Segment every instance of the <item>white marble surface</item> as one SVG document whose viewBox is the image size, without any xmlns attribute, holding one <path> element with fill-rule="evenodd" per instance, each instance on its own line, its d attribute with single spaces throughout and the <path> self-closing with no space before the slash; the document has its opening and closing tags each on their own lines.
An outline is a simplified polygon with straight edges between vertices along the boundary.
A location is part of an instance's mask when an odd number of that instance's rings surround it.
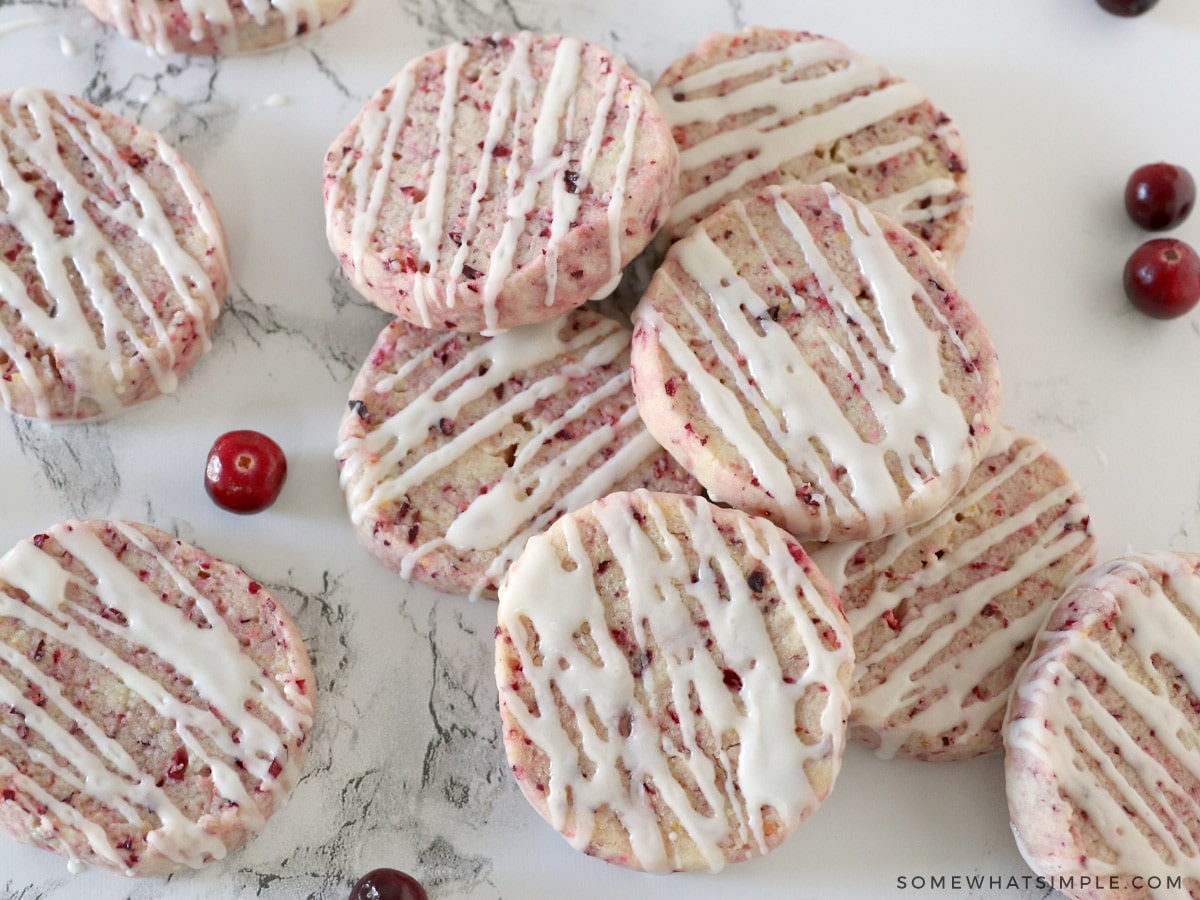
<svg viewBox="0 0 1200 900">
<path fill-rule="evenodd" d="M 1200 171 L 1200 123 L 1193 96 L 1200 77 L 1200 6 L 1193 0 L 1165 0 L 1140 20 L 1111 18 L 1091 0 L 569 0 L 361 0 L 347 19 L 286 49 L 228 60 L 160 58 L 102 28 L 71 0 L 0 0 L 0 90 L 31 84 L 69 90 L 165 132 L 196 167 L 217 201 L 232 247 L 236 284 L 210 352 L 175 393 L 102 425 L 54 427 L 0 417 L 0 549 L 67 516 L 124 517 L 155 523 L 241 565 L 277 592 L 297 618 L 314 658 L 322 694 L 310 761 L 293 800 L 249 847 L 197 874 L 140 882 L 93 870 L 72 877 L 58 857 L 0 841 L 0 898 L 343 898 L 359 873 L 383 864 L 418 875 L 434 899 L 663 897 L 872 898 L 925 895 L 898 880 L 933 874 L 1005 878 L 1005 887 L 938 891 L 936 896 L 1030 898 L 1045 895 L 1032 884 L 1009 835 L 999 757 L 954 766 L 881 761 L 852 748 L 832 799 L 786 845 L 766 859 L 731 867 L 718 876 L 642 877 L 576 854 L 532 812 L 508 776 L 498 735 L 490 657 L 494 609 L 405 584 L 358 549 L 343 509 L 331 452 L 350 380 L 386 318 L 347 289 L 324 239 L 319 167 L 327 145 L 364 101 L 412 56 L 459 37 L 518 28 L 570 31 L 620 50 L 649 79 L 706 33 L 755 23 L 813 30 L 840 38 L 924 87 L 956 119 L 966 138 L 977 194 L 976 226 L 958 270 L 959 285 L 987 321 L 1002 357 L 1005 420 L 1040 435 L 1069 466 L 1087 491 L 1103 556 L 1158 547 L 1200 550 L 1200 312 L 1166 324 L 1146 319 L 1128 307 L 1120 288 L 1120 268 L 1143 235 L 1125 219 L 1119 196 L 1134 166 L 1164 157 Z M 214 436 L 236 426 L 273 434 L 289 454 L 291 474 L 279 504 L 261 516 L 235 517 L 213 508 L 201 487 L 204 455 Z M 1200 215 L 1176 232 L 1200 246 Z"/>
</svg>

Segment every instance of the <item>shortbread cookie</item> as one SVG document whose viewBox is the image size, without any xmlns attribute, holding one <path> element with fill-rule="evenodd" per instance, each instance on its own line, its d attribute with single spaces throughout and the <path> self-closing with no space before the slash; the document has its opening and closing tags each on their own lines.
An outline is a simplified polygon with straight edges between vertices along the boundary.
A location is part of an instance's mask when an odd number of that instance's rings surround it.
<svg viewBox="0 0 1200 900">
<path fill-rule="evenodd" d="M 856 657 L 850 735 L 885 757 L 897 755 L 929 760 L 961 759 L 999 750 L 1006 703 L 1014 675 L 1027 656 L 1037 630 L 1068 584 L 1095 561 L 1096 547 L 1089 530 L 1089 513 L 1078 485 L 1039 441 L 1006 428 L 998 428 L 988 457 L 977 466 L 963 491 L 933 519 L 879 540 L 809 546 L 811 556 L 837 589 L 853 631 Z"/>
<path fill-rule="evenodd" d="M 948 116 L 934 107 L 920 90 L 837 41 L 809 33 L 754 27 L 737 34 L 712 34 L 693 52 L 671 65 L 658 81 L 654 91 L 681 150 L 680 196 L 669 217 L 668 232 L 677 238 L 732 196 L 760 191 L 766 185 L 796 181 L 814 184 L 825 181 L 907 227 L 952 264 L 964 245 L 972 217 L 971 194 L 961 137 Z"/>
<path fill-rule="evenodd" d="M 246 573 L 152 527 L 115 521 L 69 521 L 20 543 L 0 559 L 0 826 L 21 841 L 68 856 L 73 863 L 93 864 L 130 875 L 161 875 L 218 860 L 253 836 L 285 801 L 297 781 L 312 720 L 315 683 L 307 654 L 288 612 Z"/>
<path fill-rule="evenodd" d="M 1005 730 L 1006 784 L 1014 832 L 1025 860 L 1042 876 L 1073 877 L 1077 890 L 1063 889 L 1069 897 L 1162 897 L 1148 888 L 1148 877 L 1182 879 L 1178 896 L 1200 897 L 1200 597 L 1200 554 L 1161 552 L 1127 555 L 1088 571 L 1057 602 L 1014 686 Z"/>
<path fill-rule="evenodd" d="M 49 420 L 83 420 L 108 416 L 175 388 L 178 379 L 210 345 L 210 334 L 228 290 L 229 274 L 223 233 L 212 202 L 189 165 L 158 135 L 76 97 L 42 90 L 24 89 L 0 94 L 0 401 L 14 413 Z"/>
<path fill-rule="evenodd" d="M 902 228 L 828 186 L 790 184 L 732 202 L 673 245 L 636 310 L 632 360 L 636 398 L 649 429 L 716 499 L 770 518 L 804 540 L 872 539 L 930 518 L 959 491 L 986 450 L 999 410 L 999 375 L 995 352 L 983 325 L 928 247 Z"/>
<path fill-rule="evenodd" d="M 201 55 L 217 55 L 260 50 L 284 44 L 330 23 L 348 11 L 352 0 L 194 0 L 83 0 L 84 6 L 102 22 L 116 28 L 122 36 L 142 42 L 162 55 L 178 52 Z"/>
<path fill-rule="evenodd" d="M 781 843 L 829 795 L 843 758 L 854 647 L 836 595 L 797 541 L 764 519 L 714 506 L 701 498 L 637 491 L 613 494 L 558 520 L 547 533 L 532 538 L 501 586 L 496 637 L 497 671 L 504 742 L 514 775 L 533 807 L 578 849 L 613 863 L 645 871 L 711 870 L 766 853 Z"/>
<path fill-rule="evenodd" d="M 648 434 L 639 418 L 630 383 L 628 329 L 594 313 L 578 310 L 559 320 L 514 329 L 495 337 L 430 331 L 397 320 L 383 330 L 352 388 L 337 451 L 342 485 L 357 535 L 370 552 L 404 576 L 448 592 L 493 598 L 500 580 L 531 534 L 541 531 L 559 515 L 614 490 L 642 487 L 696 494 L 700 488 Z"/>
<path fill-rule="evenodd" d="M 552 318 L 612 289 L 623 268 L 650 240 L 665 219 L 678 185 L 678 153 L 650 89 L 624 62 L 602 48 L 571 37 L 520 33 L 462 41 L 414 60 L 365 107 L 327 152 L 324 174 L 328 239 L 350 281 L 369 301 L 422 327 L 474 331 L 502 329 Z"/>
</svg>

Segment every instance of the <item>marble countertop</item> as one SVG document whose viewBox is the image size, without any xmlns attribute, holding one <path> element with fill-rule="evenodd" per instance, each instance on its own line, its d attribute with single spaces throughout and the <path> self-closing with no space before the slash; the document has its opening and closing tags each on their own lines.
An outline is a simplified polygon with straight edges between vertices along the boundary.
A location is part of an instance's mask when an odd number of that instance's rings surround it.
<svg viewBox="0 0 1200 900">
<path fill-rule="evenodd" d="M 311 756 L 294 797 L 253 843 L 203 871 L 163 880 L 133 881 L 95 869 L 71 876 L 63 859 L 0 840 L 0 898 L 344 898 L 354 879 L 374 866 L 395 866 L 419 876 L 435 900 L 638 897 L 882 898 L 921 895 L 916 878 L 946 877 L 940 897 L 1044 897 L 1017 853 L 1008 825 L 999 756 L 953 765 L 886 762 L 852 747 L 831 800 L 776 853 L 711 876 L 649 877 L 578 855 L 529 808 L 505 769 L 491 669 L 494 608 L 406 584 L 368 556 L 353 538 L 338 487 L 332 449 L 350 382 L 386 317 L 349 290 L 325 241 L 319 168 L 327 145 L 367 99 L 413 56 L 458 38 L 500 30 L 568 31 L 614 48 L 650 80 L 708 32 L 758 24 L 813 30 L 838 38 L 920 85 L 955 118 L 966 140 L 976 191 L 976 225 L 957 271 L 959 286 L 980 311 L 1001 354 L 1005 421 L 1040 436 L 1076 475 L 1088 497 L 1103 558 L 1132 549 L 1200 549 L 1200 421 L 1192 391 L 1200 382 L 1200 310 L 1171 323 L 1146 319 L 1125 302 L 1119 279 L 1126 257 L 1146 237 L 1124 217 L 1120 197 L 1127 174 L 1140 163 L 1166 158 L 1200 171 L 1200 127 L 1192 94 L 1200 79 L 1200 7 L 1192 0 L 1166 0 L 1142 19 L 1118 20 L 1089 0 L 964 3 L 959 0 L 609 0 L 360 0 L 346 19 L 285 49 L 228 59 L 159 57 L 103 28 L 72 0 L 0 0 L 0 91 L 29 84 L 68 90 L 163 132 L 194 165 L 215 198 L 229 237 L 236 281 L 210 352 L 175 392 L 104 424 L 56 427 L 0 416 L 0 549 L 70 516 L 128 518 L 156 524 L 242 566 L 274 590 L 293 612 L 313 656 L 321 694 Z M 215 436 L 238 426 L 274 435 L 288 453 L 291 475 L 279 503 L 261 515 L 240 518 L 214 508 L 201 486 L 205 453 Z M 1200 215 L 1176 232 L 1200 246 Z M 950 887 L 955 876 L 983 876 L 982 887 Z"/>
</svg>

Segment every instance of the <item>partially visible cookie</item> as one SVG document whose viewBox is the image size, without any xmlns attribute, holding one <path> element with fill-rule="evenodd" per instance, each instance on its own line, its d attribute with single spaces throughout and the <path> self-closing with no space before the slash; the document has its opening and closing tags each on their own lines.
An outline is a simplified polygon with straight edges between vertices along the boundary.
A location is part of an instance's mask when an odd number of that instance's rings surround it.
<svg viewBox="0 0 1200 900">
<path fill-rule="evenodd" d="M 162 55 L 179 52 L 200 55 L 220 55 L 261 50 L 281 45 L 333 22 L 349 10 L 353 0 L 83 0 L 84 6 L 102 22 L 116 28 L 123 37 L 140 41 Z"/>
<path fill-rule="evenodd" d="M 875 539 L 933 516 L 962 487 L 987 448 L 999 410 L 1000 382 L 996 355 L 983 324 L 930 249 L 904 229 L 833 188 L 792 183 L 733 201 L 672 246 L 636 310 L 632 358 L 636 399 L 650 431 L 716 499 L 771 519 L 804 540 Z"/>
<path fill-rule="evenodd" d="M 1003 721 L 1011 683 L 1048 611 L 1075 577 L 1095 562 L 1096 544 L 1090 533 L 1088 509 L 1077 483 L 1038 440 L 1006 428 L 997 428 L 988 457 L 978 465 L 964 489 L 935 518 L 874 542 L 809 545 L 810 554 L 839 593 L 853 632 L 856 656 L 850 735 L 885 757 L 897 755 L 927 760 L 962 759 L 1001 749 Z"/>
<path fill-rule="evenodd" d="M 497 675 L 505 745 L 515 778 L 532 805 L 579 850 L 613 863 L 645 871 L 715 870 L 776 848 L 824 800 L 834 783 L 843 755 L 853 653 L 850 634 L 836 596 L 798 542 L 766 520 L 712 505 L 701 498 L 638 491 L 613 494 L 558 520 L 547 533 L 532 538 L 501 586 L 496 639 Z"/>
<path fill-rule="evenodd" d="M 383 330 L 352 387 L 337 450 L 342 486 L 357 535 L 372 554 L 403 575 L 446 592 L 494 598 L 499 581 L 530 535 L 544 529 L 558 516 L 614 490 L 641 487 L 695 494 L 699 487 L 647 433 L 634 403 L 629 370 L 629 330 L 595 313 L 578 310 L 561 319 L 512 330 L 494 337 L 430 331 L 397 320 Z"/>
<path fill-rule="evenodd" d="M 210 336 L 231 280 L 223 232 L 211 199 L 188 164 L 157 134 L 71 95 L 34 89 L 0 93 L 0 403 L 17 414 L 56 422 L 103 418 L 175 388 L 179 377 L 210 347 Z"/>
<path fill-rule="evenodd" d="M 324 186 L 328 239 L 350 281 L 370 302 L 422 327 L 474 331 L 503 329 L 555 317 L 613 289 L 624 266 L 646 246 L 667 216 L 678 182 L 678 152 L 649 88 L 624 61 L 600 47 L 573 37 L 522 32 L 457 42 L 412 61 L 371 100 L 331 146 L 325 159 Z"/>
<path fill-rule="evenodd" d="M 92 864 L 129 875 L 162 875 L 218 860 L 260 831 L 297 783 L 312 722 L 315 683 L 307 654 L 288 612 L 246 573 L 150 526 L 113 521 L 68 521 L 17 545 L 0 559 L 0 827 L 19 840 L 66 856 L 74 863 Z"/>
<path fill-rule="evenodd" d="M 681 156 L 680 196 L 669 217 L 668 232 L 677 238 L 733 196 L 761 191 L 766 185 L 799 181 L 813 184 L 825 181 L 907 227 L 952 265 L 965 243 L 974 209 L 961 137 L 948 116 L 934 106 L 919 89 L 837 41 L 811 33 L 756 27 L 734 34 L 711 34 L 691 53 L 671 65 L 658 80 L 654 92 L 672 128 Z"/>
<path fill-rule="evenodd" d="M 1065 895 L 1075 898 L 1199 897 L 1200 885 L 1200 554 L 1161 552 L 1126 555 L 1088 571 L 1058 601 L 1015 683 L 1005 729 L 1006 785 L 1013 830 L 1023 857 L 1040 876 L 1052 877 Z"/>
</svg>

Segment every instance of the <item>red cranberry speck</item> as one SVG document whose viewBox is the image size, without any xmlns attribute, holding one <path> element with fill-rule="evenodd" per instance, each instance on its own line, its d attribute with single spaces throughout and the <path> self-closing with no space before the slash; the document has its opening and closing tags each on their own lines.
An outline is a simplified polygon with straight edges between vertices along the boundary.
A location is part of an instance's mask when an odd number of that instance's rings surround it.
<svg viewBox="0 0 1200 900">
<path fill-rule="evenodd" d="M 1124 286 L 1127 297 L 1140 310 L 1153 318 L 1170 319 L 1184 315 L 1200 302 L 1200 257 L 1190 245 L 1175 238 L 1158 238 L 1148 241 L 1135 250 L 1126 264 L 1124 272 Z"/>
<path fill-rule="evenodd" d="M 1130 175 L 1126 185 L 1124 199 L 1127 212 L 1132 220 L 1145 229 L 1157 231 L 1173 228 L 1182 223 L 1192 211 L 1196 197 L 1196 185 L 1190 173 L 1183 167 L 1163 162 L 1142 165 Z"/>
<path fill-rule="evenodd" d="M 226 433 L 217 438 L 209 452 L 205 470 L 205 488 L 212 500 L 223 509 L 242 514 L 259 512 L 267 508 L 277 499 L 287 474 L 286 458 L 278 444 L 267 436 L 253 430 L 234 430 Z"/>
<path fill-rule="evenodd" d="M 390 868 L 376 868 L 365 875 L 353 886 L 348 900 L 428 900 L 427 894 L 419 882 L 406 873 Z"/>
<path fill-rule="evenodd" d="M 1125 17 L 1133 17 L 1141 15 L 1157 4 L 1158 0 L 1097 0 L 1098 4 L 1106 11 L 1115 15 Z"/>
</svg>

